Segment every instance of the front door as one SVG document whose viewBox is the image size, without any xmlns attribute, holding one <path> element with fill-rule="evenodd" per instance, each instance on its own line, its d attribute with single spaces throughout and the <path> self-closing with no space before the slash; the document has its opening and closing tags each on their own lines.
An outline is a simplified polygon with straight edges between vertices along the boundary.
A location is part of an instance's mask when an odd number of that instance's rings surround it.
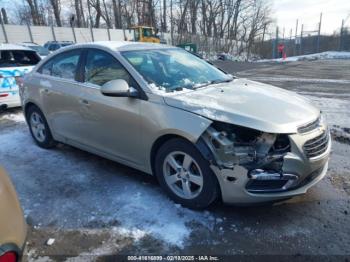
<svg viewBox="0 0 350 262">
<path fill-rule="evenodd" d="M 137 98 L 121 97 L 111 97 L 103 95 L 100 91 L 100 87 L 104 84 L 112 80 L 119 79 L 123 79 L 127 81 L 129 85 L 135 87 L 137 83 L 115 57 L 104 51 L 97 49 L 88 49 L 84 71 L 84 81 L 81 85 L 84 89 L 84 100 L 85 104 L 80 105 L 82 114 L 82 125 L 81 140 L 90 147 L 124 161 L 130 162 L 136 165 L 140 165 L 142 161 L 140 152 L 141 136 L 140 106 L 142 101 Z"/>
</svg>

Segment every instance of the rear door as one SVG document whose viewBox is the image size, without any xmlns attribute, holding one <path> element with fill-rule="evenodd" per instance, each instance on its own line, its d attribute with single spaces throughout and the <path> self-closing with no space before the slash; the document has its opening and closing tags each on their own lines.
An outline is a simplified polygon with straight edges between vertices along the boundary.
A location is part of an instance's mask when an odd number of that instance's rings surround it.
<svg viewBox="0 0 350 262">
<path fill-rule="evenodd" d="M 39 83 L 39 91 L 42 95 L 46 118 L 49 122 L 51 128 L 54 133 L 64 138 L 76 141 L 80 141 L 81 123 L 82 112 L 80 110 L 80 106 L 83 101 L 84 93 L 83 89 L 77 80 L 77 74 L 82 52 L 81 48 L 58 54 L 43 65 L 38 71 L 41 75 L 36 79 Z"/>
</svg>

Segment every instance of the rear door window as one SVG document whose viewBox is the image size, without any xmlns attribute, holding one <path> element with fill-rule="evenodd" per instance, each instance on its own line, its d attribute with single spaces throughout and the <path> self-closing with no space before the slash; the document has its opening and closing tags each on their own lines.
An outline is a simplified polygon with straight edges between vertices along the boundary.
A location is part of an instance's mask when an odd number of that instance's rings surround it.
<svg viewBox="0 0 350 262">
<path fill-rule="evenodd" d="M 36 65 L 40 60 L 40 58 L 35 51 L 27 50 L 4 50 L 0 51 L 0 67 L 12 67 L 31 66 Z"/>
<path fill-rule="evenodd" d="M 65 52 L 56 56 L 51 59 L 41 67 L 38 71 L 38 72 L 43 74 L 45 75 L 49 75 L 61 78 L 66 79 L 74 80 L 77 70 L 81 52 L 80 50 L 72 50 L 74 51 Z"/>
</svg>

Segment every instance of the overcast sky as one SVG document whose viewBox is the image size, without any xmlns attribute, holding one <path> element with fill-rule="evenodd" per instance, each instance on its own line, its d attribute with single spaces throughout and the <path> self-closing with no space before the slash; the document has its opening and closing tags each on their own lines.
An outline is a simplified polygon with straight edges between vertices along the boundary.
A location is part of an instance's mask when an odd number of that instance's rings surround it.
<svg viewBox="0 0 350 262">
<path fill-rule="evenodd" d="M 321 12 L 323 12 L 323 17 L 322 22 L 321 33 L 333 33 L 334 30 L 339 30 L 342 19 L 346 19 L 349 15 L 346 25 L 350 27 L 350 0 L 273 0 L 273 16 L 277 19 L 277 23 L 280 27 L 282 31 L 285 26 L 286 33 L 289 37 L 290 30 L 292 27 L 294 35 L 296 24 L 296 19 L 299 19 L 299 31 L 303 22 L 305 30 L 316 30 L 319 22 Z"/>
</svg>

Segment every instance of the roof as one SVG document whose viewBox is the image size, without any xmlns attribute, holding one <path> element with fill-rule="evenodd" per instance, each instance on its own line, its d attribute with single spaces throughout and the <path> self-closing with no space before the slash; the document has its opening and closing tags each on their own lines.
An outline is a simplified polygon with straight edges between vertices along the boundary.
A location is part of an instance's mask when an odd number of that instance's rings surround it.
<svg viewBox="0 0 350 262">
<path fill-rule="evenodd" d="M 21 45 L 11 44 L 6 44 L 0 43 L 0 51 L 3 50 L 24 50 L 33 51 L 33 50 L 27 47 Z"/>
<path fill-rule="evenodd" d="M 113 50 L 120 51 L 143 50 L 148 49 L 158 49 L 171 48 L 175 48 L 172 46 L 170 46 L 162 44 L 148 43 L 140 42 L 120 41 L 96 41 L 98 42 L 94 42 L 79 44 L 74 45 L 74 47 L 91 47 L 95 46 L 106 47 Z"/>
</svg>

